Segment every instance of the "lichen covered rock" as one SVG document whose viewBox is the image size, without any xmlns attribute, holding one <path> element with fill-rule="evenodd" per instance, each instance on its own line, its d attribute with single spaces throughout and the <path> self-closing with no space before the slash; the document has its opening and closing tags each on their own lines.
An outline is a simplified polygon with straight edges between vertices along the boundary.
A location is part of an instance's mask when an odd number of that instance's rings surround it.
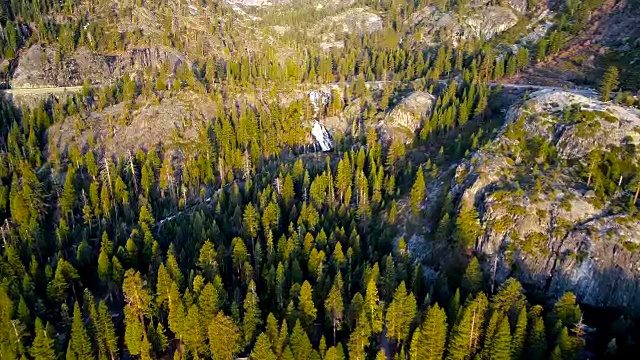
<svg viewBox="0 0 640 360">
<path fill-rule="evenodd" d="M 572 290 L 582 302 L 596 306 L 625 307 L 640 311 L 640 219 L 632 203 L 635 196 L 638 153 L 636 146 L 639 140 L 640 111 L 598 101 L 591 97 L 562 91 L 541 91 L 532 94 L 530 100 L 509 110 L 507 123 L 498 138 L 458 167 L 452 186 L 452 196 L 457 199 L 458 213 L 472 211 L 477 213 L 480 235 L 471 247 L 486 260 L 484 265 L 498 283 L 512 276 L 553 296 Z"/>
</svg>

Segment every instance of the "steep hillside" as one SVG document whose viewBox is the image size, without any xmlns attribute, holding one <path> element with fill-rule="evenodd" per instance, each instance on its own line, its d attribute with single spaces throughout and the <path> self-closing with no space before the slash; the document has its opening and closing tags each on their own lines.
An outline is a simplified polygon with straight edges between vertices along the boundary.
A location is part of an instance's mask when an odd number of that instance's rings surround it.
<svg viewBox="0 0 640 360">
<path fill-rule="evenodd" d="M 266 2 L 209 2 L 205 3 L 170 1 L 157 4 L 151 3 L 122 2 L 116 7 L 108 1 L 100 0 L 84 11 L 79 8 L 66 8 L 56 3 L 40 5 L 43 9 L 21 9 L 14 14 L 10 24 L 21 29 L 13 35 L 8 33 L 7 41 L 0 41 L 0 57 L 3 61 L 2 74 L 7 86 L 16 88 L 36 86 L 65 86 L 82 84 L 88 77 L 93 84 L 112 83 L 127 73 L 143 73 L 145 69 L 166 66 L 169 71 L 176 72 L 176 62 L 187 64 L 194 72 L 209 76 L 218 72 L 218 79 L 244 71 L 256 72 L 276 66 L 286 70 L 285 78 L 313 80 L 318 76 L 329 82 L 337 79 L 325 77 L 326 67 L 354 70 L 362 64 L 361 49 L 368 48 L 369 56 L 398 48 L 424 53 L 421 57 L 445 44 L 460 48 L 473 54 L 479 46 L 519 24 L 527 24 L 538 9 L 528 8 L 524 2 L 516 1 L 495 7 L 488 2 L 459 3 L 431 5 L 420 2 L 414 4 L 340 1 Z M 376 68 L 387 66 L 390 61 L 385 57 L 370 60 Z M 384 74 L 385 81 L 407 64 L 392 62 L 398 69 Z M 317 66 L 315 73 L 306 78 L 295 72 L 307 73 L 312 66 Z M 335 49 L 328 64 L 322 57 L 329 57 L 330 49 Z M 35 26 L 38 19 L 46 22 L 49 26 Z M 45 15 L 40 19 L 39 10 Z"/>
<path fill-rule="evenodd" d="M 558 91 L 541 91 L 532 94 L 529 100 L 511 109 L 508 117 L 510 121 L 496 140 L 458 167 L 452 187 L 453 197 L 459 199 L 458 212 L 459 238 L 484 257 L 487 270 L 499 283 L 511 275 L 550 294 L 559 294 L 572 290 L 582 302 L 596 306 L 630 307 L 638 309 L 640 294 L 640 269 L 637 265 L 640 260 L 640 216 L 636 208 L 639 181 L 637 161 L 640 154 L 637 149 L 640 138 L 640 110 L 604 103 L 576 94 Z M 467 226 L 480 228 L 465 234 L 462 229 Z"/>
<path fill-rule="evenodd" d="M 556 13 L 552 20 L 553 26 L 547 33 L 544 54 L 540 57 L 541 49 L 538 43 L 534 48 L 536 55 L 536 64 L 525 72 L 507 81 L 513 82 L 545 84 L 590 85 L 598 85 L 607 66 L 617 66 L 621 72 L 621 85 L 624 90 L 638 91 L 639 86 L 638 67 L 640 63 L 640 44 L 637 40 L 640 36 L 640 3 L 636 0 L 607 0 L 590 2 L 559 2 L 552 8 Z"/>
</svg>

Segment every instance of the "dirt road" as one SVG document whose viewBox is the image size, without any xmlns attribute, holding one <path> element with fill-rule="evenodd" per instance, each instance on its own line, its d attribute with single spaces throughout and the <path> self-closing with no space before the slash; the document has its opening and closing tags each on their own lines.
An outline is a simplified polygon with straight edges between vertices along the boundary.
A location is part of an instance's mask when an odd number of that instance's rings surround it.
<svg viewBox="0 0 640 360">
<path fill-rule="evenodd" d="M 84 86 L 69 86 L 67 87 L 44 87 L 22 88 L 0 89 L 0 93 L 11 95 L 41 95 L 59 93 L 72 93 L 81 91 Z M 545 86 L 539 85 L 501 83 L 495 82 L 490 82 L 486 85 L 493 87 L 500 85 L 504 88 L 538 90 L 563 90 L 562 87 Z M 571 88 L 565 90 L 568 91 L 587 96 L 596 94 L 595 90 L 587 88 Z M 306 87 L 321 86 L 326 86 L 334 88 L 338 88 L 343 85 L 349 85 L 349 81 L 344 83 L 334 83 L 302 84 Z M 392 81 L 367 81 L 366 84 L 371 87 L 381 87 L 385 84 Z M 93 85 L 91 87 L 99 87 L 102 85 Z"/>
<path fill-rule="evenodd" d="M 8 95 L 42 95 L 58 93 L 69 93 L 78 92 L 82 90 L 83 86 L 72 86 L 68 87 L 45 87 L 23 88 L 1 89 L 0 93 Z"/>
<path fill-rule="evenodd" d="M 536 91 L 540 90 L 563 91 L 569 92 L 588 97 L 597 97 L 598 95 L 597 91 L 593 89 L 589 88 L 566 88 L 554 86 L 533 85 L 527 84 L 513 84 L 507 83 L 503 84 L 495 82 L 491 82 L 486 85 L 493 87 L 500 86 L 503 88 L 512 89 L 531 90 Z"/>
</svg>

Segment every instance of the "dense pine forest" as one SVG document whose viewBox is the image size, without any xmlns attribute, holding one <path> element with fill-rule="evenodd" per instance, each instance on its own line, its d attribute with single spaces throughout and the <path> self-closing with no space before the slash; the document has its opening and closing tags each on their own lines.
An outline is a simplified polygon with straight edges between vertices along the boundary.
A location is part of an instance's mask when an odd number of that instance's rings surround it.
<svg viewBox="0 0 640 360">
<path fill-rule="evenodd" d="M 625 337 L 634 324 L 622 318 L 609 320 L 604 345 L 594 341 L 574 295 L 568 293 L 554 304 L 529 302 L 521 285 L 514 280 L 495 286 L 483 273 L 476 258 L 463 255 L 477 233 L 477 213 L 453 218 L 450 199 L 429 199 L 425 185 L 447 164 L 482 145 L 500 113 L 488 105 L 489 89 L 468 84 L 459 89 L 453 84 L 442 88 L 434 113 L 418 134 L 413 150 L 398 142 L 385 147 L 372 128 L 348 150 L 328 154 L 291 152 L 298 129 L 284 125 L 300 117 L 302 103 L 259 109 L 243 106 L 226 109 L 205 128 L 189 159 L 174 159 L 168 149 L 154 148 L 116 158 L 102 154 L 98 148 L 47 149 L 44 135 L 50 124 L 76 111 L 83 112 L 99 104 L 91 90 L 64 103 L 45 103 L 39 108 L 19 111 L 3 101 L 2 205 L 3 227 L 1 346 L 4 359 L 114 359 L 118 358 L 231 359 L 241 355 L 256 359 L 443 359 L 493 358 L 498 359 L 573 359 L 597 351 L 613 356 L 634 343 Z M 458 263 L 434 277 L 413 260 L 406 239 L 400 236 L 399 222 L 420 221 L 424 198 L 441 203 L 443 215 L 433 237 L 458 254 Z M 135 85 L 111 88 L 113 101 L 126 101 L 126 87 L 131 86 L 136 95 L 143 91 Z M 256 136 L 271 129 L 279 134 L 270 138 Z"/>
<path fill-rule="evenodd" d="M 583 308 L 571 292 L 555 299 L 528 289 L 512 278 L 498 284 L 471 249 L 480 232 L 477 211 L 456 212 L 451 195 L 431 196 L 429 190 L 439 179 L 450 179 L 451 166 L 492 140 L 505 119 L 502 89 L 492 81 L 513 75 L 561 50 L 564 40 L 582 28 L 598 1 L 566 3 L 572 9 L 537 47 L 499 55 L 489 40 L 422 48 L 407 40 L 406 20 L 423 2 L 372 2 L 361 4 L 392 12 L 380 33 L 349 37 L 344 48 L 322 53 L 303 44 L 300 58 L 279 59 L 268 46 L 253 54 L 228 45 L 223 56 L 206 56 L 202 48 L 192 65 L 171 69 L 166 63 L 97 87 L 88 78 L 81 93 L 42 101 L 39 106 L 17 108 L 9 98 L 0 101 L 0 358 L 45 360 L 186 359 L 318 360 L 545 359 L 629 358 L 638 348 L 638 327 L 633 316 L 618 309 Z M 62 57 L 83 46 L 93 51 L 115 52 L 150 41 L 137 31 L 119 30 L 107 17 L 87 24 L 85 16 L 105 4 L 70 1 L 3 1 L 0 15 L 3 31 L 0 48 L 6 60 L 33 44 L 58 44 Z M 216 117 L 185 121 L 185 128 L 198 129 L 194 142 L 176 128 L 173 145 L 108 152 L 100 138 L 88 137 L 87 146 L 54 147 L 47 130 L 71 118 L 79 135 L 90 113 L 120 104 L 122 111 L 110 121 L 127 125 L 142 102 L 155 103 L 182 90 L 205 95 L 216 105 Z M 385 115 L 403 94 L 416 90 L 436 94 L 433 110 L 409 141 L 386 140 L 369 124 Z M 307 119 L 335 115 L 357 101 L 363 105 L 350 135 L 336 136 L 335 152 L 310 152 Z M 435 225 L 424 235 L 447 255 L 447 264 L 421 262 L 406 229 L 428 221 Z M 164 46 L 183 47 L 188 36 L 176 29 L 165 1 L 152 4 L 122 2 L 118 15 L 128 18 L 136 5 L 167 13 L 162 33 Z M 307 98 L 278 102 L 278 91 L 318 84 L 337 84 L 328 103 L 319 108 Z M 584 171 L 599 186 L 597 196 L 607 197 L 619 177 L 608 168 L 633 166 L 606 158 L 608 169 Z M 617 86 L 618 71 L 612 68 L 604 85 L 607 95 Z M 465 11 L 469 3 L 438 1 L 438 8 Z M 228 16 L 226 5 L 207 1 L 212 16 Z M 255 94 L 261 101 L 251 101 L 238 95 Z M 435 217 L 426 213 L 425 207 L 437 208 Z M 528 156 L 537 159 L 548 148 Z M 221 30 L 237 38 L 231 27 Z"/>
</svg>

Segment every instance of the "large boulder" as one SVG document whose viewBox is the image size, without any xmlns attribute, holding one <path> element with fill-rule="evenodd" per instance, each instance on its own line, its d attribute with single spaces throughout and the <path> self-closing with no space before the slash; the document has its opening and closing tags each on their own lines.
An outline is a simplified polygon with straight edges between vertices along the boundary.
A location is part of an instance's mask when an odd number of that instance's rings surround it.
<svg viewBox="0 0 640 360">
<path fill-rule="evenodd" d="M 489 40 L 494 36 L 507 30 L 513 26 L 518 22 L 518 18 L 512 9 L 506 7 L 492 6 L 488 6 L 480 9 L 471 15 L 463 18 L 461 24 L 462 38 L 477 38 L 485 40 Z"/>
<path fill-rule="evenodd" d="M 410 142 L 413 138 L 415 131 L 419 129 L 425 118 L 431 114 L 435 98 L 434 96 L 426 92 L 420 91 L 415 91 L 396 104 L 393 108 L 376 126 L 379 130 L 383 139 L 389 140 L 394 139 L 398 139 L 403 142 Z"/>
</svg>

